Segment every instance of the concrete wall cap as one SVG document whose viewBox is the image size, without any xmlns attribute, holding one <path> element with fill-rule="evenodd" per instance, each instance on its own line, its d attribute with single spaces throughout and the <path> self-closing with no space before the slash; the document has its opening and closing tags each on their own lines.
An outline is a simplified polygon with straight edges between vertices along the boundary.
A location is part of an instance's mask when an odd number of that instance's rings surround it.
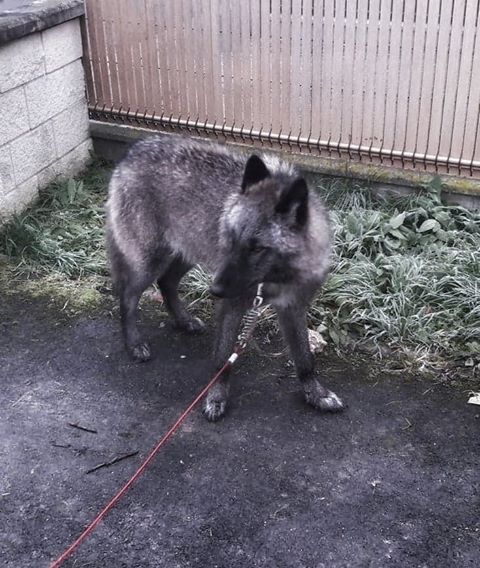
<svg viewBox="0 0 480 568">
<path fill-rule="evenodd" d="M 5 0 L 0 6 L 0 45 L 36 32 L 47 29 L 64 22 L 85 15 L 84 0 Z"/>
</svg>

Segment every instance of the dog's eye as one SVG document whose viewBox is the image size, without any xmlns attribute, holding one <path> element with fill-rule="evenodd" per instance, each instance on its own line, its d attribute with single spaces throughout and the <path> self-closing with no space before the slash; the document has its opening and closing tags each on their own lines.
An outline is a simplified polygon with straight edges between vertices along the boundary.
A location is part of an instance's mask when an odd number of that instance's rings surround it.
<svg viewBox="0 0 480 568">
<path fill-rule="evenodd" d="M 255 253 L 259 253 L 264 252 L 267 248 L 260 243 L 258 242 L 253 242 L 252 244 L 251 242 L 250 248 L 251 252 Z"/>
</svg>

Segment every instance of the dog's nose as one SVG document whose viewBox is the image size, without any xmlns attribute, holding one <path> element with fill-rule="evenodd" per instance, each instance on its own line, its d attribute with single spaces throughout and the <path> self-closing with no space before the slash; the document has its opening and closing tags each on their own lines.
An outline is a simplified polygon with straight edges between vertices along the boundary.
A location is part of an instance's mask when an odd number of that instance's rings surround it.
<svg viewBox="0 0 480 568">
<path fill-rule="evenodd" d="M 210 287 L 210 292 L 215 296 L 221 298 L 225 297 L 225 288 L 220 284 L 214 281 Z"/>
</svg>

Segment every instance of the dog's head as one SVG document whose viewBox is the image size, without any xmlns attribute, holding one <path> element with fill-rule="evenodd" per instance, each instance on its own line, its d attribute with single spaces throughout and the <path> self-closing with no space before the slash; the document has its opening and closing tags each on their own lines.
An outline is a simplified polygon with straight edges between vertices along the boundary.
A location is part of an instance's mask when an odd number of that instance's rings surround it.
<svg viewBox="0 0 480 568">
<path fill-rule="evenodd" d="M 211 289 L 212 293 L 220 297 L 237 297 L 249 294 L 259 282 L 288 282 L 293 276 L 292 261 L 305 245 L 305 232 L 308 221 L 308 189 L 304 178 L 292 167 L 274 158 L 262 158 L 254 154 L 248 159 L 245 168 L 240 192 L 232 196 L 228 202 L 221 220 L 220 233 L 220 245 L 222 252 L 222 263 L 215 276 Z"/>
</svg>

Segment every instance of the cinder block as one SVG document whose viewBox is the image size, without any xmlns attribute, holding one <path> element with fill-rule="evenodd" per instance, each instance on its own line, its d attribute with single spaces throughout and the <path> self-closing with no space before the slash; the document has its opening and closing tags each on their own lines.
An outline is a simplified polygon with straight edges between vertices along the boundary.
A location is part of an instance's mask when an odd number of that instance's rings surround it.
<svg viewBox="0 0 480 568">
<path fill-rule="evenodd" d="M 37 176 L 33 176 L 4 196 L 0 196 L 0 222 L 7 219 L 15 213 L 19 212 L 26 208 L 38 195 L 38 183 Z"/>
<path fill-rule="evenodd" d="M 86 139 L 87 139 L 89 134 L 88 113 L 86 103 L 84 99 L 68 108 L 52 119 L 57 150 L 57 156 L 60 157 L 68 153 Z"/>
<path fill-rule="evenodd" d="M 55 161 L 56 157 L 56 150 L 52 124 L 49 122 L 29 132 L 11 142 L 10 145 L 16 184 L 22 183 Z"/>
<path fill-rule="evenodd" d="M 40 189 L 46 186 L 53 181 L 57 179 L 66 179 L 75 176 L 82 171 L 91 159 L 90 152 L 92 149 L 92 143 L 90 138 L 89 138 L 61 158 L 57 160 L 50 166 L 38 173 L 38 184 Z"/>
<path fill-rule="evenodd" d="M 0 118 L 1 122 L 0 133 L 0 146 L 19 136 L 29 130 L 28 112 L 25 95 L 23 87 L 18 87 L 0 95 Z"/>
<path fill-rule="evenodd" d="M 15 184 L 13 165 L 11 156 L 10 145 L 4 145 L 0 150 L 0 197 L 8 193 L 14 188 Z"/>
<path fill-rule="evenodd" d="M 25 89 L 31 127 L 33 128 L 74 104 L 81 98 L 85 96 L 85 90 L 83 68 L 80 60 L 77 60 L 64 67 L 33 81 L 26 85 Z"/>
<path fill-rule="evenodd" d="M 79 18 L 66 22 L 46 30 L 42 33 L 42 37 L 45 56 L 45 62 L 47 74 L 48 73 L 82 57 L 82 45 Z"/>
<path fill-rule="evenodd" d="M 0 47 L 0 92 L 4 92 L 28 82 L 45 74 L 44 52 L 41 40 L 40 33 L 35 33 L 28 36 L 15 40 Z"/>
</svg>

